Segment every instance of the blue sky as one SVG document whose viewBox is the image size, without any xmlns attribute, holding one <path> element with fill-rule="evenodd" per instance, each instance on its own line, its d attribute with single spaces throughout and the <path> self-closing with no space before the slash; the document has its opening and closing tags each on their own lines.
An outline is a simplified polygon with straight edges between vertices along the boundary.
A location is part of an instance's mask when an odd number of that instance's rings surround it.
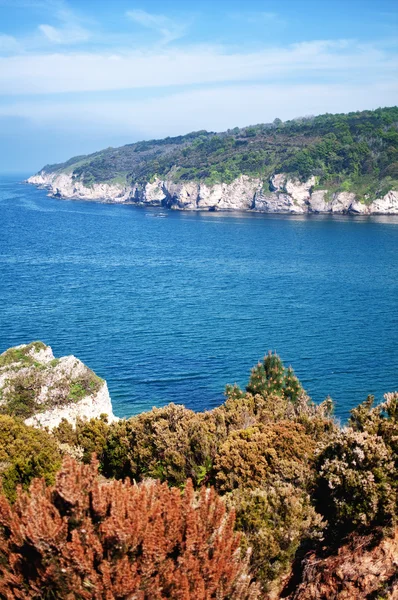
<svg viewBox="0 0 398 600">
<path fill-rule="evenodd" d="M 0 171 L 34 172 L 45 164 L 62 161 L 72 156 L 143 139 L 176 135 L 199 129 L 219 131 L 238 126 L 325 112 L 340 112 L 395 105 L 398 101 L 398 3 L 390 0 L 199 0 L 193 2 L 144 0 L 0 0 Z"/>
</svg>

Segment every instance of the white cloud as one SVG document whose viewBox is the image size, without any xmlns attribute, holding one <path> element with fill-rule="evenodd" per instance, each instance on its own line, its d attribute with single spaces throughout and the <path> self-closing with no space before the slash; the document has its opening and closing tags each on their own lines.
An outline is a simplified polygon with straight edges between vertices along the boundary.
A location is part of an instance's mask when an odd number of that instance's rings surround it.
<svg viewBox="0 0 398 600">
<path fill-rule="evenodd" d="M 134 22 L 144 27 L 156 31 L 161 37 L 161 42 L 165 44 L 185 36 L 187 25 L 173 20 L 164 15 L 149 13 L 143 10 L 137 9 L 126 12 L 126 16 Z"/>
<path fill-rule="evenodd" d="M 220 131 L 231 127 L 271 121 L 276 117 L 287 119 L 309 114 L 317 114 L 327 112 L 342 112 L 373 108 L 395 104 L 398 92 L 398 81 L 388 84 L 379 82 L 371 86 L 342 83 L 333 85 L 327 84 L 234 85 L 187 91 L 133 101 L 108 101 L 100 100 L 89 102 L 20 102 L 0 107 L 0 115 L 26 118 L 38 126 L 53 126 L 55 130 L 75 131 L 81 136 L 87 131 L 102 131 L 106 134 L 136 136 L 138 130 L 142 138 L 176 135 L 194 130 L 204 129 Z"/>
<path fill-rule="evenodd" d="M 54 27 L 50 25 L 43 24 L 39 25 L 39 29 L 49 41 L 59 44 L 73 44 L 87 41 L 90 37 L 90 32 L 82 27 L 75 25 L 68 25 L 61 27 Z"/>
<path fill-rule="evenodd" d="M 219 48 L 203 47 L 192 47 L 159 50 L 155 52 L 136 52 L 112 54 L 79 53 L 71 54 L 66 53 L 12 56 L 0 58 L 0 94 L 23 94 L 101 91 L 244 81 L 286 81 L 293 78 L 310 81 L 318 77 L 348 81 L 352 78 L 370 83 L 387 78 L 394 79 L 397 67 L 397 56 L 372 46 L 361 46 L 351 41 L 319 41 L 297 44 L 284 48 L 270 48 L 250 53 L 228 53 Z"/>
<path fill-rule="evenodd" d="M 38 28 L 39 32 L 49 41 L 56 44 L 75 44 L 85 42 L 90 39 L 91 33 L 81 25 L 80 20 L 68 7 L 66 3 L 61 0 L 57 0 L 54 2 L 50 2 L 48 6 L 54 8 L 53 18 L 60 24 L 57 26 L 46 24 L 40 24 Z"/>
</svg>

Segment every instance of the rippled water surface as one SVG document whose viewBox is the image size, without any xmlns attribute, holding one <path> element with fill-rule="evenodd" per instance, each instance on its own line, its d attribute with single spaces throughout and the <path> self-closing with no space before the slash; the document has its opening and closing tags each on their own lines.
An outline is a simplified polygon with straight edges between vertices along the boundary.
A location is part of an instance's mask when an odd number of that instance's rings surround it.
<svg viewBox="0 0 398 600">
<path fill-rule="evenodd" d="M 287 364 L 291 364 L 314 400 L 320 401 L 329 393 L 336 401 L 336 413 L 345 419 L 350 409 L 372 392 L 379 400 L 384 392 L 397 389 L 398 343 L 398 217 L 299 217 L 238 214 L 177 212 L 47 198 L 46 192 L 18 183 L 18 176 L 0 178 L 0 352 L 13 345 L 39 339 L 51 345 L 56 355 L 75 354 L 108 381 L 116 415 L 126 416 L 172 401 L 200 411 L 222 403 L 224 385 L 235 382 L 245 386 L 251 366 L 269 349 L 276 349 Z"/>
</svg>

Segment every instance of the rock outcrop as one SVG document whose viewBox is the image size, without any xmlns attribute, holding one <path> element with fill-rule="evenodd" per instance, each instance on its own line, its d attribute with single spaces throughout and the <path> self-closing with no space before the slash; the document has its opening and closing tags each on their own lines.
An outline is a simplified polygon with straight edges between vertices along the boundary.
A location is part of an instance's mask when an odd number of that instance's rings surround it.
<svg viewBox="0 0 398 600">
<path fill-rule="evenodd" d="M 107 415 L 109 421 L 115 420 L 106 382 L 98 376 L 73 355 L 55 359 L 50 347 L 40 342 L 34 342 L 27 345 L 23 345 L 12 348 L 0 355 L 0 412 L 23 418 L 26 424 L 41 427 L 55 428 L 64 418 L 74 425 L 78 417 L 87 419 L 99 417 L 103 414 Z"/>
<path fill-rule="evenodd" d="M 43 170 L 38 174 L 29 178 L 27 182 L 50 190 L 50 195 L 63 198 L 134 204 L 148 206 L 160 206 L 177 210 L 211 210 L 230 211 L 234 210 L 272 213 L 301 214 L 319 213 L 372 215 L 373 214 L 398 214 L 398 191 L 391 190 L 381 198 L 369 199 L 366 203 L 359 201 L 354 192 L 339 192 L 332 194 L 326 189 L 315 189 L 316 183 L 315 177 L 310 177 L 307 181 L 302 182 L 283 173 L 275 174 L 267 181 L 242 175 L 230 183 L 218 183 L 210 186 L 204 182 L 190 182 L 177 183 L 169 179 L 156 178 L 144 184 L 95 183 L 88 187 L 70 173 L 60 172 L 47 172 Z"/>
</svg>

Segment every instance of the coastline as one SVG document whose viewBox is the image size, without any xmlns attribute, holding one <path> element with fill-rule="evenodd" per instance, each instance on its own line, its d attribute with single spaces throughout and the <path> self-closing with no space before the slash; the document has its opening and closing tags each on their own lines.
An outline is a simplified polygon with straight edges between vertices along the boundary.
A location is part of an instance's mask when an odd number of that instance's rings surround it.
<svg viewBox="0 0 398 600">
<path fill-rule="evenodd" d="M 284 173 L 272 176 L 269 182 L 269 190 L 265 190 L 265 183 L 258 179 L 254 179 L 243 175 L 229 184 L 221 183 L 210 186 L 200 182 L 187 182 L 183 184 L 177 184 L 169 180 L 156 179 L 141 185 L 134 184 L 128 185 L 105 183 L 95 183 L 90 187 L 83 186 L 82 182 L 73 180 L 72 175 L 63 173 L 47 173 L 42 171 L 38 174 L 30 177 L 23 182 L 47 190 L 50 197 L 72 200 L 97 201 L 112 204 L 120 204 L 160 208 L 170 210 L 198 212 L 243 212 L 265 214 L 306 215 L 314 214 L 362 216 L 383 215 L 398 215 L 398 191 L 390 190 L 381 198 L 376 198 L 365 203 L 357 198 L 354 192 L 339 192 L 332 194 L 326 189 L 322 190 L 316 189 L 316 180 L 312 177 L 304 182 L 290 178 Z"/>
</svg>

